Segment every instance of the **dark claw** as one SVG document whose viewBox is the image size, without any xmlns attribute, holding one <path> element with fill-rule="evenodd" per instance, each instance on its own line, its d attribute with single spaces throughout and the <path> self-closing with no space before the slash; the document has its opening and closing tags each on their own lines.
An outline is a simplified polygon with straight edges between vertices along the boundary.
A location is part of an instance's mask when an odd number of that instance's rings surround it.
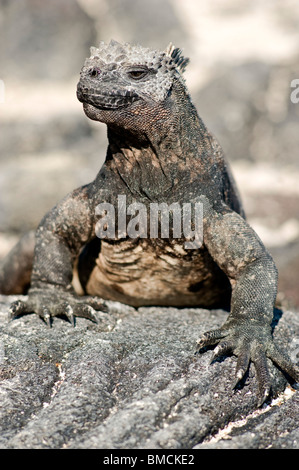
<svg viewBox="0 0 299 470">
<path fill-rule="evenodd" d="M 72 309 L 71 305 L 67 305 L 65 309 L 65 314 L 67 317 L 69 321 L 72 325 L 74 328 L 75 326 L 75 317 L 73 311 L 73 307 Z"/>
<path fill-rule="evenodd" d="M 284 371 L 297 382 L 299 382 L 299 368 L 294 364 L 291 361 L 287 354 L 282 351 L 273 343 L 268 353 L 269 358 L 279 367 Z"/>
<path fill-rule="evenodd" d="M 233 386 L 233 390 L 243 378 L 247 371 L 250 363 L 250 353 L 248 349 L 244 349 L 246 350 L 241 351 L 238 357 L 236 369 L 235 374 L 235 380 Z"/>
<path fill-rule="evenodd" d="M 212 358 L 211 363 L 218 358 L 231 353 L 233 350 L 233 344 L 229 342 L 225 341 L 221 341 L 217 346 L 214 351 L 213 357 Z"/>
<path fill-rule="evenodd" d="M 50 329 L 52 326 L 51 317 L 51 313 L 49 309 L 45 307 L 40 315 L 40 316 L 45 322 Z"/>
<path fill-rule="evenodd" d="M 265 389 L 258 394 L 258 399 L 257 406 L 260 407 L 264 404 L 264 402 L 268 399 L 270 395 L 271 387 L 266 387 Z"/>
<path fill-rule="evenodd" d="M 9 320 L 13 320 L 14 319 L 19 315 L 20 315 L 25 312 L 27 308 L 26 303 L 20 300 L 17 300 L 11 304 L 8 312 L 8 316 Z"/>
<path fill-rule="evenodd" d="M 211 346 L 216 344 L 220 341 L 219 340 L 226 336 L 226 334 L 223 330 L 219 329 L 215 330 L 212 330 L 204 333 L 202 337 L 198 340 L 197 345 L 197 349 L 198 351 L 204 347 L 207 346 Z"/>
<path fill-rule="evenodd" d="M 96 297 L 89 297 L 89 296 L 86 298 L 84 298 L 84 303 L 89 305 L 90 306 L 95 310 L 98 310 L 108 314 L 109 310 L 109 309 L 103 300 Z"/>
<path fill-rule="evenodd" d="M 271 379 L 270 374 L 268 369 L 267 360 L 266 356 L 262 350 L 256 351 L 252 358 L 255 367 L 258 385 L 258 406 L 261 406 L 265 401 L 269 397 L 271 389 Z"/>
<path fill-rule="evenodd" d="M 78 304 L 76 307 L 75 316 L 85 318 L 90 320 L 95 323 L 98 323 L 97 317 L 96 317 L 94 308 L 89 305 L 85 304 Z"/>
</svg>

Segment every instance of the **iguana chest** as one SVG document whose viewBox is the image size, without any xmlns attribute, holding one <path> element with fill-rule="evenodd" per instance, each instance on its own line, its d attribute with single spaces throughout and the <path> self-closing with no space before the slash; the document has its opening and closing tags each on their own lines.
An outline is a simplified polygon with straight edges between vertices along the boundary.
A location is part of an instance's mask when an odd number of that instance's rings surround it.
<svg viewBox="0 0 299 470">
<path fill-rule="evenodd" d="M 114 242 L 102 240 L 100 251 L 86 286 L 87 293 L 91 295 L 97 295 L 105 299 L 119 301 L 136 307 L 144 305 L 202 306 L 210 307 L 214 305 L 224 305 L 230 293 L 230 287 L 229 282 L 224 274 L 214 262 L 205 248 L 186 250 L 183 243 L 178 240 L 141 238 L 133 239 L 128 238 Z"/>
</svg>

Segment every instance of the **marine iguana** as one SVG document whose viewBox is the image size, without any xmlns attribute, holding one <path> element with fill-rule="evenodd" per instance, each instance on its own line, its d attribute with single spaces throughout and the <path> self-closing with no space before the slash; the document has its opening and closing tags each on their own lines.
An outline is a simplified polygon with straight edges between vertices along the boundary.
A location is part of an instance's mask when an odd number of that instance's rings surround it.
<svg viewBox="0 0 299 470">
<path fill-rule="evenodd" d="M 76 316 L 96 321 L 96 310 L 103 309 L 103 299 L 116 300 L 136 307 L 146 305 L 167 306 L 230 307 L 228 318 L 220 329 L 206 332 L 198 342 L 198 348 L 217 345 L 213 358 L 231 353 L 238 356 L 236 370 L 235 385 L 241 380 L 252 361 L 255 367 L 259 386 L 259 404 L 263 403 L 271 391 L 271 379 L 267 364 L 267 357 L 295 380 L 299 379 L 298 369 L 274 343 L 271 334 L 271 323 L 277 288 L 277 270 L 272 258 L 255 232 L 247 223 L 233 178 L 220 146 L 199 117 L 187 90 L 183 73 L 188 62 L 179 49 L 170 45 L 164 52 L 112 41 L 108 44 L 101 42 L 98 48 L 91 48 L 91 55 L 84 63 L 77 89 L 77 96 L 88 118 L 107 124 L 109 141 L 106 160 L 93 182 L 71 192 L 44 217 L 36 232 L 35 252 L 28 300 L 18 300 L 11 305 L 10 312 L 12 318 L 27 312 L 35 312 L 50 324 L 54 316 L 64 314 L 73 323 Z M 127 233 L 101 239 L 97 237 L 96 226 L 99 219 L 96 208 L 101 202 L 116 207 L 118 195 L 125 195 L 128 204 L 141 203 L 146 207 L 153 203 L 200 203 L 203 208 L 203 244 L 195 249 L 186 249 L 182 238 L 174 238 L 172 231 L 167 238 L 144 236 L 129 237 Z M 85 297 L 77 295 L 72 284 L 73 269 L 76 263 Z M 9 269 L 16 271 L 16 263 L 9 264 L 9 257 L 1 271 L 9 275 Z M 16 274 L 15 292 L 20 292 Z M 109 233 L 109 219 L 105 227 Z"/>
</svg>

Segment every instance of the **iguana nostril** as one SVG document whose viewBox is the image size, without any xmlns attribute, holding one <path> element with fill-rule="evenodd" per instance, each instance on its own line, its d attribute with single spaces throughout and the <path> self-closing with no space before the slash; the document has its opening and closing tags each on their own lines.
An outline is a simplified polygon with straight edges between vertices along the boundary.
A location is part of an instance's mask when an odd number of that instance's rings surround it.
<svg viewBox="0 0 299 470">
<path fill-rule="evenodd" d="M 95 77 L 96 77 L 101 74 L 101 72 L 100 68 L 96 67 L 93 67 L 89 72 L 90 76 Z"/>
</svg>

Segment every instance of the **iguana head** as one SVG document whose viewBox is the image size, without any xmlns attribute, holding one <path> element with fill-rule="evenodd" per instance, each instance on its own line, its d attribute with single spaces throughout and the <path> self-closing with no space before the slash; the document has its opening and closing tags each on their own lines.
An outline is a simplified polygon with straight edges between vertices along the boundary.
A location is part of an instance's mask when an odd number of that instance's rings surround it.
<svg viewBox="0 0 299 470">
<path fill-rule="evenodd" d="M 80 78 L 77 88 L 77 97 L 84 105 L 84 110 L 89 118 L 110 124 L 119 122 L 122 126 L 126 123 L 124 127 L 137 126 L 137 121 L 147 114 L 149 118 L 161 109 L 161 105 L 171 93 L 174 82 L 184 82 L 182 74 L 189 60 L 182 56 L 180 49 L 173 47 L 171 43 L 166 50 L 162 52 L 127 44 L 121 44 L 112 40 L 109 44 L 101 42 L 98 48 L 91 47 L 91 56 L 87 59 L 81 71 Z"/>
</svg>

